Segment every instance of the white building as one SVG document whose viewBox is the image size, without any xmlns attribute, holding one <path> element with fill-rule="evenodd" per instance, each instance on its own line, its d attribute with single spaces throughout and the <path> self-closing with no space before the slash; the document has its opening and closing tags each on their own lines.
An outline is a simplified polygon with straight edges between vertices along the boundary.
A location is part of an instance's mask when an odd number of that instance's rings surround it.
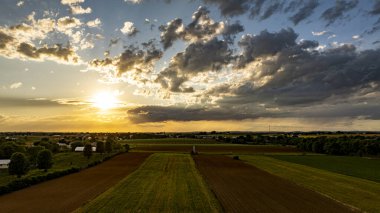
<svg viewBox="0 0 380 213">
<path fill-rule="evenodd" d="M 0 169 L 7 169 L 9 167 L 10 159 L 0 159 Z"/>
<path fill-rule="evenodd" d="M 84 146 L 80 146 L 82 147 L 77 147 L 75 148 L 75 152 L 83 152 L 84 150 Z M 92 147 L 92 151 L 95 152 L 96 151 L 96 147 Z"/>
</svg>

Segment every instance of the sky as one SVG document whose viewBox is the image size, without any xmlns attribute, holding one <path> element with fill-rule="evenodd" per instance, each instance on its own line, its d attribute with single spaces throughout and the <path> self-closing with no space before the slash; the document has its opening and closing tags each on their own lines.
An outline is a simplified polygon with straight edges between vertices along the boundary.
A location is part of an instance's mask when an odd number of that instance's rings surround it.
<svg viewBox="0 0 380 213">
<path fill-rule="evenodd" d="M 270 125 L 271 131 L 380 131 L 380 1 L 372 0 L 203 0 L 100 0 L 2 0 L 0 10 L 0 131 L 139 132 L 210 131 L 267 131 Z"/>
</svg>

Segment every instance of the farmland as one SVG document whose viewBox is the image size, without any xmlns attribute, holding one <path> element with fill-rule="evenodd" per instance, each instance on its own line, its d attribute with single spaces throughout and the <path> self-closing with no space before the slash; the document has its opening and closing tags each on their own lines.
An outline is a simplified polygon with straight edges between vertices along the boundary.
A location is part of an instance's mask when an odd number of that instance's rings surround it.
<svg viewBox="0 0 380 213">
<path fill-rule="evenodd" d="M 112 212 L 180 212 L 221 212 L 220 206 L 204 182 L 196 169 L 193 161 L 189 154 L 154 154 L 134 173 L 84 207 L 84 212 L 103 212 L 107 211 Z"/>
<path fill-rule="evenodd" d="M 227 212 L 350 212 L 350 209 L 329 199 L 295 184 L 251 166 L 224 156 L 220 156 L 202 155 L 194 158 L 198 168 L 208 183 Z"/>
<path fill-rule="evenodd" d="M 115 184 L 129 174 L 136 170 L 139 166 L 150 154 L 148 153 L 129 153 L 119 155 L 99 165 L 82 171 L 78 173 L 73 174 L 32 186 L 28 188 L 4 195 L 0 196 L 0 206 L 1 212 L 70 212 L 76 209 L 89 200 L 94 198 Z"/>
<path fill-rule="evenodd" d="M 380 183 L 380 158 L 369 158 L 346 156 L 337 156 L 315 155 L 275 155 L 274 158 L 285 161 L 312 167 L 337 173 L 351 176 L 365 179 L 375 181 Z"/>
<path fill-rule="evenodd" d="M 276 153 L 300 153 L 295 147 L 288 146 L 264 145 L 257 145 L 253 146 L 251 145 L 229 144 L 213 144 L 211 145 L 196 145 L 196 150 L 201 153 L 227 154 L 234 154 L 232 153 L 241 154 L 245 153 L 248 154 L 255 154 Z M 181 144 L 183 145 L 137 145 L 134 147 L 134 151 L 162 152 L 174 152 L 189 153 L 192 149 L 193 145 Z"/>
<path fill-rule="evenodd" d="M 380 212 L 380 184 L 376 182 L 370 181 L 363 179 L 340 174 L 307 166 L 291 163 L 266 156 L 259 156 L 247 155 L 240 158 L 246 162 L 272 174 L 289 180 L 299 185 L 325 195 L 345 204 L 351 205 L 367 212 Z"/>
</svg>

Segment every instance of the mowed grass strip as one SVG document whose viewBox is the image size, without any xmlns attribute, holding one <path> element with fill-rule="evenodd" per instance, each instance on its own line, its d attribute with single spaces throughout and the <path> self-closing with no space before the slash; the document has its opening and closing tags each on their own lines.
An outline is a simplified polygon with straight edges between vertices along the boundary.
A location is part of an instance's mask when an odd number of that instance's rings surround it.
<svg viewBox="0 0 380 213">
<path fill-rule="evenodd" d="M 179 154 L 157 153 L 149 157 L 145 163 L 137 170 L 111 189 L 107 191 L 85 206 L 82 210 L 85 212 L 220 212 L 221 208 L 218 202 L 196 169 L 194 162 L 189 154 Z"/>
<path fill-rule="evenodd" d="M 368 158 L 349 156 L 333 156 L 321 155 L 317 156 L 303 155 L 297 155 L 287 156 L 279 155 L 277 156 L 271 156 L 277 159 L 290 162 L 312 167 L 342 174 L 370 180 L 375 181 L 380 183 L 380 158 Z"/>
<path fill-rule="evenodd" d="M 367 212 L 380 212 L 380 183 L 359 178 L 344 175 L 302 165 L 283 161 L 271 157 L 255 155 L 257 156 L 250 155 L 240 156 L 240 159 L 244 160 L 244 161 L 270 173 L 292 181 L 300 185 L 323 194 L 343 203 L 353 206 Z"/>
</svg>

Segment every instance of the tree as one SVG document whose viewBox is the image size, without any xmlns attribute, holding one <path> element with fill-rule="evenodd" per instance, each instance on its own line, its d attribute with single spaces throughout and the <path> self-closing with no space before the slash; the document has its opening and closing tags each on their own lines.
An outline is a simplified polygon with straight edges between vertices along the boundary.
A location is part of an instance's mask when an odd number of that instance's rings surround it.
<svg viewBox="0 0 380 213">
<path fill-rule="evenodd" d="M 44 149 L 38 153 L 37 160 L 37 165 L 39 169 L 44 169 L 44 170 L 46 173 L 48 169 L 52 167 L 53 164 L 52 153 L 50 150 L 46 149 Z"/>
<path fill-rule="evenodd" d="M 81 146 L 83 146 L 83 142 L 73 142 L 70 144 L 72 151 L 75 151 L 75 148 Z"/>
<path fill-rule="evenodd" d="M 34 165 L 33 166 L 37 164 L 37 159 L 39 152 L 45 149 L 43 146 L 31 146 L 33 147 L 28 147 L 27 149 L 27 153 L 30 164 Z"/>
<path fill-rule="evenodd" d="M 24 147 L 20 146 L 13 142 L 5 142 L 0 145 L 0 158 L 9 159 L 12 155 L 13 153 L 18 152 L 25 152 L 25 151 Z"/>
<path fill-rule="evenodd" d="M 124 146 L 125 152 L 129 152 L 130 148 L 129 144 L 124 144 Z"/>
<path fill-rule="evenodd" d="M 87 143 L 84 145 L 84 149 L 83 152 L 84 156 L 88 158 L 89 159 L 92 155 L 92 147 L 91 143 Z"/>
<path fill-rule="evenodd" d="M 28 169 L 28 164 L 26 156 L 22 153 L 21 152 L 17 152 L 11 155 L 8 171 L 10 175 L 17 175 L 18 178 L 27 173 Z"/>
<path fill-rule="evenodd" d="M 105 146 L 105 151 L 108 153 L 112 152 L 112 142 L 110 141 L 106 141 Z"/>
<path fill-rule="evenodd" d="M 100 153 L 104 153 L 105 151 L 105 149 L 104 142 L 100 142 L 100 141 L 96 143 L 96 152 Z"/>
</svg>

